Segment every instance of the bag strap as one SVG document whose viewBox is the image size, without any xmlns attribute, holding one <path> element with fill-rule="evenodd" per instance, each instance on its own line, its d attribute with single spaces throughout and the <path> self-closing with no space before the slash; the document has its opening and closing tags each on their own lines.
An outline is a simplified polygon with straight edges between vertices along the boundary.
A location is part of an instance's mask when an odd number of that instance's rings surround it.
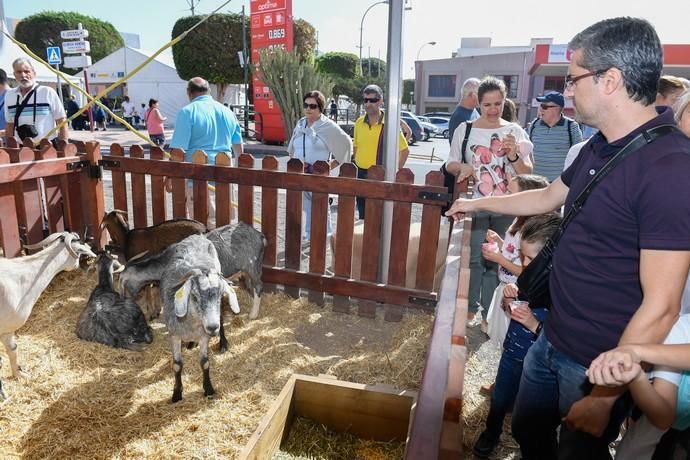
<svg viewBox="0 0 690 460">
<path fill-rule="evenodd" d="M 566 118 L 567 120 L 567 125 L 569 141 L 569 148 L 572 147 L 573 143 L 572 128 L 573 119 L 572 121 L 570 118 Z"/>
<path fill-rule="evenodd" d="M 639 149 L 644 146 L 663 136 L 678 130 L 677 126 L 668 124 L 655 127 L 649 130 L 646 130 L 639 134 L 609 160 L 590 181 L 587 185 L 573 202 L 570 209 L 564 218 L 552 240 L 554 247 L 558 242 L 569 224 L 581 210 L 592 191 L 603 179 L 607 175 L 626 158 Z"/>
<path fill-rule="evenodd" d="M 466 125 L 465 132 L 461 148 L 461 162 L 463 163 L 467 163 L 465 156 L 466 154 L 466 148 L 468 143 L 469 137 L 472 127 L 472 121 L 466 121 L 465 123 Z"/>
</svg>

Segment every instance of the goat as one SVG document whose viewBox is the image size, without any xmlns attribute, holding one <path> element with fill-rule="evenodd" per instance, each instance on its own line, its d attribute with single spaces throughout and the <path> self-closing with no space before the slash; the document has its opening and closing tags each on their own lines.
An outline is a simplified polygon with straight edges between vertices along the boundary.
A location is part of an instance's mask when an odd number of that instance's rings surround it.
<svg viewBox="0 0 690 460">
<path fill-rule="evenodd" d="M 152 343 L 152 333 L 139 306 L 132 299 L 121 299 L 119 294 L 113 290 L 113 271 L 124 267 L 106 253 L 101 253 L 97 262 L 99 282 L 90 295 L 86 306 L 82 312 L 78 321 L 76 333 L 80 339 L 96 342 L 118 348 L 123 348 L 136 351 L 141 351 L 141 343 Z"/>
<path fill-rule="evenodd" d="M 204 396 L 211 396 L 215 393 L 210 378 L 210 367 L 208 357 L 208 346 L 210 337 L 218 334 L 222 323 L 221 312 L 221 296 L 226 293 L 232 312 L 239 313 L 237 298 L 232 288 L 220 273 L 220 265 L 215 247 L 203 236 L 193 235 L 174 245 L 165 251 L 165 275 L 160 281 L 160 288 L 163 305 L 163 314 L 170 338 L 173 357 L 173 367 L 175 380 L 172 399 L 173 403 L 182 400 L 182 387 L 181 374 L 183 365 L 181 350 L 182 340 L 199 342 L 200 352 L 200 363 L 203 373 Z"/>
<path fill-rule="evenodd" d="M 217 250 L 223 276 L 227 278 L 241 274 L 247 288 L 253 296 L 252 308 L 249 314 L 249 319 L 256 319 L 259 313 L 260 299 L 263 289 L 261 278 L 262 272 L 263 256 L 267 241 L 263 234 L 244 222 L 223 226 L 209 232 L 205 235 L 213 244 Z M 222 349 L 224 335 L 221 330 L 221 347 Z"/>
<path fill-rule="evenodd" d="M 142 253 L 154 254 L 159 252 L 171 245 L 180 241 L 188 236 L 195 234 L 203 234 L 206 230 L 205 225 L 197 221 L 188 219 L 181 219 L 169 220 L 152 226 L 130 230 L 128 223 L 123 216 L 127 215 L 125 211 L 115 210 L 106 214 L 101 221 L 101 229 L 107 229 L 113 242 L 118 246 L 126 261 Z"/>
<path fill-rule="evenodd" d="M 0 340 L 3 344 L 9 357 L 13 377 L 24 374 L 17 362 L 17 347 L 15 333 L 27 320 L 35 303 L 56 274 L 64 270 L 72 270 L 79 267 L 79 260 L 82 255 L 96 257 L 88 245 L 79 241 L 78 235 L 74 233 L 64 232 L 52 234 L 37 244 L 23 246 L 27 249 L 36 249 L 43 248 L 40 252 L 28 256 L 10 259 L 0 259 Z"/>
</svg>

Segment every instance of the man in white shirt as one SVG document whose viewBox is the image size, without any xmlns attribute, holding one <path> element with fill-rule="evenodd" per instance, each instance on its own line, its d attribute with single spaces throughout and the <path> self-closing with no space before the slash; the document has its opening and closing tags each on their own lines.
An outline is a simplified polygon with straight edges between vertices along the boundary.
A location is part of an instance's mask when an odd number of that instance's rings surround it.
<svg viewBox="0 0 690 460">
<path fill-rule="evenodd" d="M 51 87 L 38 85 L 35 81 L 35 71 L 30 61 L 25 58 L 17 58 L 12 65 L 15 79 L 18 83 L 18 86 L 5 92 L 5 117 L 7 121 L 6 132 L 6 138 L 17 137 L 21 140 L 28 138 L 35 142 L 47 137 L 54 142 L 56 137 L 66 141 L 68 137 L 68 128 L 67 123 L 63 124 L 58 131 L 48 134 L 65 120 L 66 116 L 63 104 L 56 92 Z"/>
<path fill-rule="evenodd" d="M 131 125 L 133 120 L 135 109 L 134 103 L 130 102 L 130 98 L 128 96 L 124 96 L 124 99 L 121 105 L 124 121 Z"/>
</svg>

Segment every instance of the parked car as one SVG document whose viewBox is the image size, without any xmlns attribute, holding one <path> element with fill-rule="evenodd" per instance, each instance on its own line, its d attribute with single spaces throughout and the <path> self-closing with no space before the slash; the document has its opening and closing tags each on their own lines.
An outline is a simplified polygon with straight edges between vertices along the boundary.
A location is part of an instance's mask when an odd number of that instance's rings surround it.
<svg viewBox="0 0 690 460">
<path fill-rule="evenodd" d="M 438 116 L 431 116 L 427 117 L 430 123 L 436 126 L 438 129 L 437 135 L 441 135 L 445 138 L 448 138 L 449 132 L 449 118 L 442 117 Z"/>
<path fill-rule="evenodd" d="M 439 117 L 450 118 L 452 115 L 452 113 L 448 112 L 429 112 L 431 113 L 427 113 L 423 114 L 423 116 L 430 117 Z"/>
<path fill-rule="evenodd" d="M 412 138 L 409 142 L 410 145 L 412 145 L 418 141 L 423 140 L 424 136 L 424 132 L 420 121 L 416 117 L 412 118 L 412 117 L 405 116 L 401 114 L 401 118 L 407 123 L 410 128 L 412 132 Z"/>
<path fill-rule="evenodd" d="M 430 122 L 428 117 L 421 116 L 416 117 L 420 120 L 425 135 L 423 140 L 428 141 L 431 137 L 435 137 L 440 132 L 438 127 Z"/>
</svg>

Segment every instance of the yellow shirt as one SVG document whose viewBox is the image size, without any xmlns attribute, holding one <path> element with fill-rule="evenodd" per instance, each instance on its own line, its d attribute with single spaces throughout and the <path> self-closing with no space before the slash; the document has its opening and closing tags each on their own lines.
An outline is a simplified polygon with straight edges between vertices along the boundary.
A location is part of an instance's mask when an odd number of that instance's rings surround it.
<svg viewBox="0 0 690 460">
<path fill-rule="evenodd" d="M 372 126 L 368 123 L 368 118 L 365 114 L 357 119 L 354 126 L 354 133 L 353 146 L 356 150 L 355 155 L 355 162 L 358 167 L 362 169 L 367 169 L 376 164 L 379 140 L 383 126 L 383 117 L 380 118 L 378 123 Z M 402 132 L 400 132 L 399 149 L 401 151 L 409 147 Z"/>
</svg>

